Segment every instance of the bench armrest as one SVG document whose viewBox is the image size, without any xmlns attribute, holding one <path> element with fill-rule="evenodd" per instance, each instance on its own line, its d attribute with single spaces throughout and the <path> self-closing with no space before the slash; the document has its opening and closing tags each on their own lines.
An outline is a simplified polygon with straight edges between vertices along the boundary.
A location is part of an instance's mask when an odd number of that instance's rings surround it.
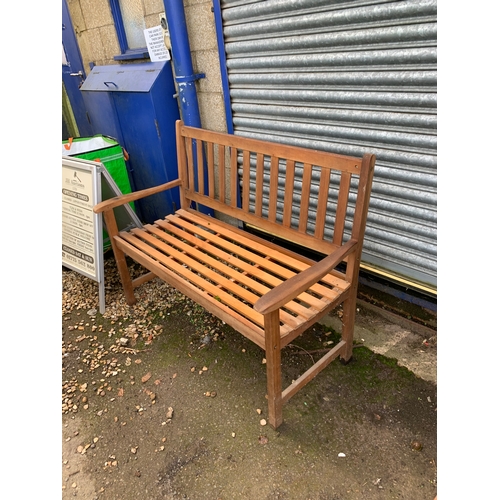
<svg viewBox="0 0 500 500">
<path fill-rule="evenodd" d="M 151 188 L 145 189 L 131 193 L 114 197 L 96 204 L 93 208 L 94 213 L 100 213 L 114 208 L 137 200 L 181 185 L 181 179 L 177 179 Z"/>
<path fill-rule="evenodd" d="M 255 303 L 254 309 L 262 314 L 266 314 L 281 307 L 290 301 L 319 281 L 348 255 L 357 249 L 357 245 L 358 241 L 354 239 L 350 240 L 323 259 L 305 270 L 290 278 L 268 292 Z"/>
</svg>

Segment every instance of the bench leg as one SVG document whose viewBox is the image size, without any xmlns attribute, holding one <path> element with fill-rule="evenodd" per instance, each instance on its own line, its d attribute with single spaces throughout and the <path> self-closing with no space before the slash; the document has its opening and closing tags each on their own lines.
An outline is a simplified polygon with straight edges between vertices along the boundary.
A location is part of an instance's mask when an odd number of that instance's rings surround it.
<svg viewBox="0 0 500 500">
<path fill-rule="evenodd" d="M 135 296 L 133 291 L 133 287 L 130 275 L 126 261 L 125 255 L 122 251 L 118 250 L 114 252 L 117 266 L 120 276 L 127 304 L 130 305 L 134 305 L 137 300 Z"/>
<path fill-rule="evenodd" d="M 115 259 L 123 287 L 126 300 L 128 305 L 133 305 L 136 303 L 136 299 L 133 290 L 132 282 L 126 261 L 125 255 L 117 246 L 114 240 L 114 236 L 118 234 L 118 230 L 115 218 L 112 210 L 104 212 L 104 218 L 106 223 L 106 227 L 110 238 Z"/>
<path fill-rule="evenodd" d="M 343 305 L 342 328 L 342 339 L 346 344 L 343 352 L 340 356 L 344 362 L 348 362 L 352 358 L 354 329 L 356 306 L 356 294 L 351 292 L 351 293 L 348 299 L 344 301 Z"/>
<path fill-rule="evenodd" d="M 283 420 L 282 413 L 282 392 L 281 369 L 280 329 L 279 320 L 279 309 L 264 315 L 265 338 L 267 381 L 268 413 L 269 423 L 273 429 L 277 429 L 281 424 Z"/>
</svg>

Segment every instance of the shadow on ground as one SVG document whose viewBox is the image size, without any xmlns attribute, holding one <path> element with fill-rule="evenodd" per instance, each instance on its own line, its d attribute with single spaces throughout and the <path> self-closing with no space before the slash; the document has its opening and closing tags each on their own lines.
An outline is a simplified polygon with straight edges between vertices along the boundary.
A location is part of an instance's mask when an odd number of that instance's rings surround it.
<svg viewBox="0 0 500 500">
<path fill-rule="evenodd" d="M 284 407 L 284 423 L 277 432 L 264 422 L 267 411 L 264 354 L 258 347 L 158 280 L 137 288 L 138 304 L 131 308 L 125 304 L 112 258 L 106 260 L 106 314 L 97 313 L 98 295 L 97 283 L 63 268 L 62 437 L 63 443 L 62 498 L 109 499 L 222 499 L 288 500 L 369 499 L 434 499 L 436 492 L 436 384 L 417 376 L 392 358 L 384 356 L 360 344 L 354 350 L 354 360 L 346 366 L 335 360 Z M 315 325 L 283 352 L 284 384 L 303 373 L 339 333 L 331 326 Z"/>
</svg>

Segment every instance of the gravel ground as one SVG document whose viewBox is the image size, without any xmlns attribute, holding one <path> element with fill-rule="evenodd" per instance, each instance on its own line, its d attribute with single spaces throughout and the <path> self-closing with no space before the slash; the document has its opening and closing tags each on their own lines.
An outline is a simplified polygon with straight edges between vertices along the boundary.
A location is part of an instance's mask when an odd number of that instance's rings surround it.
<svg viewBox="0 0 500 500">
<path fill-rule="evenodd" d="M 62 498 L 109 499 L 287 499 L 291 500 L 386 499 L 435 499 L 437 483 L 436 385 L 421 378 L 396 362 L 362 346 L 355 348 L 354 360 L 347 366 L 334 362 L 284 406 L 284 423 L 277 432 L 267 426 L 263 351 L 158 279 L 145 284 L 136 290 L 138 301 L 134 307 L 126 306 L 112 257 L 105 260 L 106 310 L 103 316 L 96 310 L 98 302 L 97 284 L 74 272 L 63 269 L 62 316 Z M 316 325 L 283 351 L 283 375 L 286 383 L 303 372 L 338 333 L 322 325 Z M 142 272 L 138 266 L 131 266 L 134 274 Z"/>
</svg>

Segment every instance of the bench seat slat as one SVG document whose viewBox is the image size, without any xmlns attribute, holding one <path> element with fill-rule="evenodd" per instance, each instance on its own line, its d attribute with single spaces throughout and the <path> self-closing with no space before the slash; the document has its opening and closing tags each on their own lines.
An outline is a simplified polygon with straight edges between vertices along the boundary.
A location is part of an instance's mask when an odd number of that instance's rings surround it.
<svg viewBox="0 0 500 500">
<path fill-rule="evenodd" d="M 156 221 L 157 227 L 149 225 L 145 227 L 151 232 L 182 250 L 195 255 L 197 259 L 217 269 L 227 275 L 236 282 L 249 287 L 261 296 L 273 288 L 263 283 L 252 278 L 255 268 L 254 266 L 221 249 L 166 221 Z M 289 309 L 297 314 L 306 317 L 309 315 L 309 310 L 293 300 L 289 305 Z M 282 282 L 270 274 L 266 281 L 273 281 L 277 285 Z M 284 315 L 283 320 L 289 315 L 283 310 Z M 183 243 L 180 239 L 190 243 L 188 244 Z M 168 233 L 174 235 L 169 238 Z M 291 321 L 292 325 L 297 322 Z M 218 258 L 211 258 L 212 255 Z"/>
<path fill-rule="evenodd" d="M 301 260 L 297 258 L 292 257 L 290 253 L 281 252 L 259 238 L 252 238 L 246 233 L 242 231 L 238 231 L 237 228 L 230 228 L 218 223 L 218 221 L 213 221 L 217 223 L 217 231 L 225 237 L 234 239 L 236 233 L 239 238 L 246 239 L 249 243 L 249 247 L 263 255 L 269 255 L 272 259 L 281 260 L 286 267 L 282 267 L 283 274 L 283 278 L 287 279 L 291 277 L 296 273 L 309 268 L 313 261 L 305 258 Z M 180 218 L 180 222 L 186 220 L 203 227 L 206 225 L 206 219 L 194 213 L 183 210 L 178 210 L 175 215 L 166 216 L 168 220 Z M 327 274 L 322 281 L 333 287 L 338 287 L 343 289 L 349 285 L 346 281 L 332 274 Z M 318 287 L 317 292 L 322 294 L 325 290 Z M 266 261 L 259 259 L 260 263 L 265 267 Z M 267 262 L 268 265 L 272 268 L 272 262 Z M 235 246 L 233 250 L 237 251 L 239 247 Z M 290 271 L 287 267 L 293 268 L 294 271 Z M 313 286 L 312 290 L 317 291 Z M 332 250 L 337 247 L 332 246 Z M 206 237 L 210 238 L 210 234 Z"/>
<path fill-rule="evenodd" d="M 157 261 L 124 239 L 119 236 L 115 238 L 115 242 L 120 250 L 124 252 L 147 269 L 153 269 L 155 274 L 185 295 L 201 305 L 213 314 L 240 332 L 252 341 L 264 349 L 264 333 L 262 329 L 242 316 L 237 314 L 226 305 L 215 299 L 208 294 L 201 292 L 199 288 L 183 278 L 182 275 L 177 274 L 164 266 L 159 266 Z"/>
<path fill-rule="evenodd" d="M 175 247 L 180 251 L 193 258 L 195 262 L 199 262 L 203 269 L 210 268 L 214 269 L 227 278 L 222 278 L 219 284 L 222 288 L 226 288 L 248 302 L 253 306 L 258 299 L 270 289 L 261 284 L 253 279 L 251 275 L 240 273 L 242 272 L 228 265 L 223 261 L 212 258 L 209 254 L 216 247 L 206 246 L 207 253 L 201 251 L 201 245 L 202 241 L 188 234 L 180 234 L 183 232 L 175 232 L 176 227 L 162 224 L 160 229 L 160 227 L 149 225 L 143 226 L 147 231 L 157 237 L 157 241 L 163 240 L 170 247 Z M 285 323 L 291 327 L 295 327 L 300 324 L 294 316 L 287 312 L 282 310 L 280 313 L 280 319 Z M 307 309 L 294 302 L 294 309 L 299 309 L 303 316 L 307 317 L 311 314 Z M 154 243 L 160 251 L 165 252 L 165 246 Z M 161 228 L 174 231 L 178 238 L 161 229 Z M 211 274 L 211 280 L 217 282 L 217 275 Z M 182 239 L 191 243 L 192 244 L 185 243 Z M 251 290 L 257 293 L 257 294 L 251 292 Z M 135 229 L 132 232 L 136 233 Z"/>
<path fill-rule="evenodd" d="M 265 257 L 265 254 L 259 255 L 248 249 L 259 245 L 253 240 L 248 242 L 246 249 L 242 246 L 245 241 L 244 236 L 240 236 L 238 244 L 236 244 L 208 231 L 204 231 L 198 223 L 194 227 L 189 221 L 170 214 L 166 219 L 174 224 L 178 224 L 185 229 L 195 231 L 195 233 L 207 238 L 211 243 L 224 248 L 229 252 L 236 254 L 239 258 L 253 262 L 254 274 L 258 273 L 258 278 L 274 286 L 281 283 L 284 279 L 288 279 L 296 275 L 298 271 L 290 270 L 287 266 L 292 262 L 288 255 L 284 255 L 274 250 L 267 249 L 269 254 L 271 252 L 274 262 Z M 325 302 L 329 302 L 336 299 L 340 292 L 344 291 L 349 285 L 336 278 L 332 289 L 319 283 L 314 284 L 309 290 L 309 293 L 302 294 L 297 298 L 308 305 L 312 308 L 321 309 Z M 302 263 L 301 270 L 307 269 L 312 264 L 306 264 Z M 267 247 L 263 246 L 259 246 L 259 251 L 264 252 Z M 212 227 L 217 227 L 217 230 L 222 229 L 218 226 L 214 226 L 212 222 Z M 315 292 L 313 296 L 311 292 Z"/>
<path fill-rule="evenodd" d="M 210 293 L 213 297 L 218 298 L 227 305 L 233 309 L 239 314 L 255 322 L 258 326 L 263 327 L 263 318 L 261 314 L 257 313 L 254 309 L 223 290 L 216 284 L 220 284 L 234 292 L 239 291 L 236 287 L 233 287 L 231 282 L 193 259 L 167 245 L 163 244 L 144 230 L 134 229 L 133 232 L 127 232 L 123 233 L 122 237 L 137 248 L 146 253 L 171 270 L 187 279 L 205 292 Z M 197 273 L 203 274 L 205 278 L 201 276 Z M 157 250 L 158 246 L 163 251 Z M 254 297 L 256 302 L 258 297 Z M 182 264 L 186 264 L 187 268 Z"/>
<path fill-rule="evenodd" d="M 183 219 L 175 216 L 168 216 L 164 221 L 156 220 L 156 226 L 145 226 L 146 229 L 180 250 L 193 256 L 197 272 L 204 272 L 207 263 L 235 281 L 225 282 L 230 284 L 231 291 L 239 295 L 253 305 L 263 294 L 270 290 L 269 286 L 262 284 L 269 282 L 273 287 L 282 283 L 283 279 L 267 272 L 263 267 L 254 265 L 244 259 L 253 261 L 255 256 L 250 251 L 245 251 L 243 259 L 226 251 L 225 245 L 229 243 L 229 251 L 236 253 L 242 250 L 239 246 L 218 237 L 213 231 L 219 229 L 217 222 L 211 222 L 212 229 L 209 231 L 198 224 L 194 227 Z M 299 326 L 302 321 L 310 318 L 312 314 L 315 314 L 339 295 L 339 291 L 332 290 L 321 285 L 322 296 L 317 297 L 307 293 L 302 293 L 297 299 L 301 302 L 291 301 L 285 305 L 281 312 L 280 319 L 292 328 Z M 253 290 L 257 295 L 249 294 L 238 285 L 239 282 Z M 283 275 L 283 271 L 278 264 L 273 263 L 271 268 Z M 170 236 L 159 228 L 172 231 L 175 236 Z M 222 259 L 218 261 L 205 253 L 211 253 Z M 212 235 L 212 243 L 201 238 Z M 176 227 L 176 223 L 180 221 L 185 230 Z M 262 263 L 268 266 L 268 260 L 264 257 Z M 302 318 L 297 318 L 286 311 L 294 313 Z M 246 271 L 247 276 L 243 275 L 238 269 Z M 196 231 L 197 236 L 188 232 L 189 230 Z M 237 268 L 233 270 L 226 262 Z M 133 230 L 134 233 L 139 234 L 139 230 Z M 149 240 L 156 244 L 158 240 Z M 211 279 L 215 281 L 215 276 L 211 275 Z M 248 245 L 254 242 L 244 242 Z M 196 245 L 195 249 L 190 245 Z M 321 288 L 318 284 L 316 288 Z"/>
<path fill-rule="evenodd" d="M 215 220 L 207 221 L 180 209 L 176 214 L 170 214 L 163 220 L 159 220 L 153 225 L 146 225 L 141 229 L 135 228 L 128 232 L 122 232 L 119 236 L 136 248 L 192 284 L 201 291 L 222 302 L 234 312 L 236 318 L 242 317 L 258 326 L 260 334 L 263 335 L 263 316 L 255 311 L 252 307 L 258 299 L 273 287 L 278 285 L 298 272 L 309 267 L 307 263 L 292 259 L 287 255 L 281 255 L 278 250 L 268 248 L 264 241 L 257 243 L 253 240 L 233 242 L 223 238 L 220 233 L 226 233 L 226 229 Z M 315 290 L 313 296 L 308 290 L 300 295 L 297 301 L 291 301 L 280 310 L 280 337 L 285 339 L 292 334 L 294 339 L 309 321 L 344 293 L 348 284 L 336 277 L 331 277 L 336 290 L 320 284 L 313 285 L 310 290 Z M 257 247 L 263 255 L 256 254 L 248 249 Z M 288 268 L 298 267 L 297 272 Z M 264 252 L 270 255 L 264 257 Z M 173 232 L 170 236 L 167 231 Z"/>
</svg>

